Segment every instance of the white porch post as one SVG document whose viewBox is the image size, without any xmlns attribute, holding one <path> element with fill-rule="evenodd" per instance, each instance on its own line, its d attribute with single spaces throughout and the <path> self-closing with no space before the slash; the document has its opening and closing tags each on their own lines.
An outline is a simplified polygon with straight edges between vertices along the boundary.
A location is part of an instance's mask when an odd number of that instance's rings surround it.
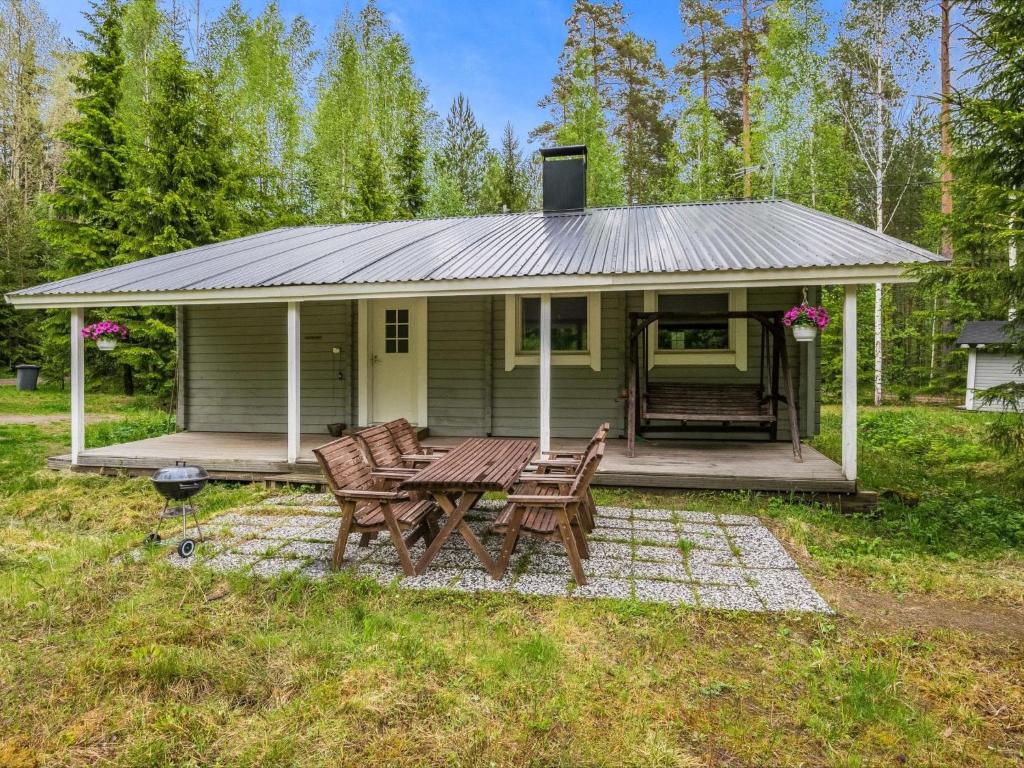
<svg viewBox="0 0 1024 768">
<path fill-rule="evenodd" d="M 540 355 L 539 366 L 540 384 L 539 388 L 540 410 L 540 451 L 550 451 L 550 423 L 551 367 L 551 294 L 542 294 L 540 300 Z"/>
<path fill-rule="evenodd" d="M 847 480 L 857 480 L 857 285 L 845 285 L 844 290 L 842 356 L 842 468 Z"/>
<path fill-rule="evenodd" d="M 79 462 L 79 456 L 84 450 L 84 433 L 85 419 L 84 396 L 84 348 L 85 344 L 82 334 L 84 323 L 84 308 L 79 307 L 71 309 L 70 332 L 70 383 L 71 405 L 71 463 L 76 466 Z"/>
<path fill-rule="evenodd" d="M 977 348 L 971 347 L 968 354 L 967 379 L 965 406 L 965 410 L 974 410 L 975 402 L 975 388 L 977 355 Z"/>
<path fill-rule="evenodd" d="M 301 445 L 300 354 L 301 326 L 300 319 L 300 302 L 289 302 L 287 306 L 287 415 L 287 461 L 294 464 L 298 459 L 301 449 Z"/>
</svg>

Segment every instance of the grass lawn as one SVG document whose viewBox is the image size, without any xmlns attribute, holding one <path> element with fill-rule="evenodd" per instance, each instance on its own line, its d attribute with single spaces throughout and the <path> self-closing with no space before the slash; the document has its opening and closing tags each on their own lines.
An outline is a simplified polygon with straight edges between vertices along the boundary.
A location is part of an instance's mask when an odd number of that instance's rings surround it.
<svg viewBox="0 0 1024 768">
<path fill-rule="evenodd" d="M 342 574 L 314 584 L 289 575 L 272 581 L 176 570 L 151 556 L 137 563 L 115 560 L 139 541 L 159 502 L 145 480 L 61 475 L 42 470 L 45 457 L 68 443 L 66 422 L 0 426 L 0 766 L 69 765 L 467 765 L 722 766 L 1020 765 L 1024 755 L 1024 473 L 985 444 L 984 415 L 918 408 L 864 409 L 861 463 L 866 484 L 892 492 L 875 515 L 850 517 L 790 499 L 744 494 L 649 494 L 627 491 L 601 492 L 598 502 L 758 513 L 787 545 L 811 580 L 837 610 L 835 617 L 706 612 L 628 602 L 399 591 Z M 156 434 L 170 426 L 166 415 L 144 403 L 110 400 L 118 419 L 88 426 L 89 446 Z M 265 493 L 252 487 L 216 485 L 203 493 L 205 514 L 255 502 Z M 838 413 L 828 409 L 817 445 L 832 456 L 838 451 Z M 47 413 L 46 392 L 18 404 L 21 413 Z M 11 394 L 0 387 L 0 412 L 12 413 Z"/>
</svg>

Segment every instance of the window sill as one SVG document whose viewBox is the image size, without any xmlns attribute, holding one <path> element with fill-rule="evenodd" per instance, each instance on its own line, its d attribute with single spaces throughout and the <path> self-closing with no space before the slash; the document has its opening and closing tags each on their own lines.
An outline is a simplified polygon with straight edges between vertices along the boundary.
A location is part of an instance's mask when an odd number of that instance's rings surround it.
<svg viewBox="0 0 1024 768">
<path fill-rule="evenodd" d="M 657 366 L 734 366 L 738 367 L 736 351 L 712 351 L 690 350 L 688 351 L 656 351 L 653 355 L 653 364 Z"/>
<path fill-rule="evenodd" d="M 555 353 L 554 351 L 551 355 L 551 362 L 552 366 L 584 366 L 593 367 L 593 355 L 589 352 L 563 353 Z M 520 353 L 512 356 L 512 362 L 514 366 L 539 366 L 539 354 Z M 599 368 L 594 368 L 594 370 L 599 370 Z"/>
</svg>

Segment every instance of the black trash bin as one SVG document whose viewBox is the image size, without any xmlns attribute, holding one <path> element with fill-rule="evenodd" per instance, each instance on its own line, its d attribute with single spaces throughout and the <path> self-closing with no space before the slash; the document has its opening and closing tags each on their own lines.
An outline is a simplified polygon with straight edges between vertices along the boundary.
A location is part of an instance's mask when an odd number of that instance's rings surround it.
<svg viewBox="0 0 1024 768">
<path fill-rule="evenodd" d="M 37 387 L 38 377 L 40 366 L 36 365 L 22 364 L 15 366 L 16 370 L 16 388 L 20 391 L 35 391 Z"/>
</svg>

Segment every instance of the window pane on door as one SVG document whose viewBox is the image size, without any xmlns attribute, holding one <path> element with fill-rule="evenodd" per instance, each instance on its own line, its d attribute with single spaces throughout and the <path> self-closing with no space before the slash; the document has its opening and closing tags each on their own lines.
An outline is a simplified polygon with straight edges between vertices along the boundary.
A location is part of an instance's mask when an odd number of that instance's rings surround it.
<svg viewBox="0 0 1024 768">
<path fill-rule="evenodd" d="M 682 320 L 658 320 L 657 349 L 662 351 L 711 350 L 726 350 L 730 348 L 728 319 L 724 317 L 718 318 L 710 317 L 706 319 Z M 728 311 L 728 294 L 659 294 L 658 299 L 658 311 L 694 315 L 724 313 Z"/>
<path fill-rule="evenodd" d="M 587 313 L 587 297 L 552 297 L 551 306 L 551 332 L 552 352 L 584 352 L 588 350 Z M 532 297 L 521 298 L 521 351 L 528 352 L 540 351 L 540 299 Z"/>
<path fill-rule="evenodd" d="M 384 331 L 385 353 L 392 354 L 396 353 L 400 354 L 409 353 L 409 309 L 385 309 L 385 327 Z"/>
</svg>

